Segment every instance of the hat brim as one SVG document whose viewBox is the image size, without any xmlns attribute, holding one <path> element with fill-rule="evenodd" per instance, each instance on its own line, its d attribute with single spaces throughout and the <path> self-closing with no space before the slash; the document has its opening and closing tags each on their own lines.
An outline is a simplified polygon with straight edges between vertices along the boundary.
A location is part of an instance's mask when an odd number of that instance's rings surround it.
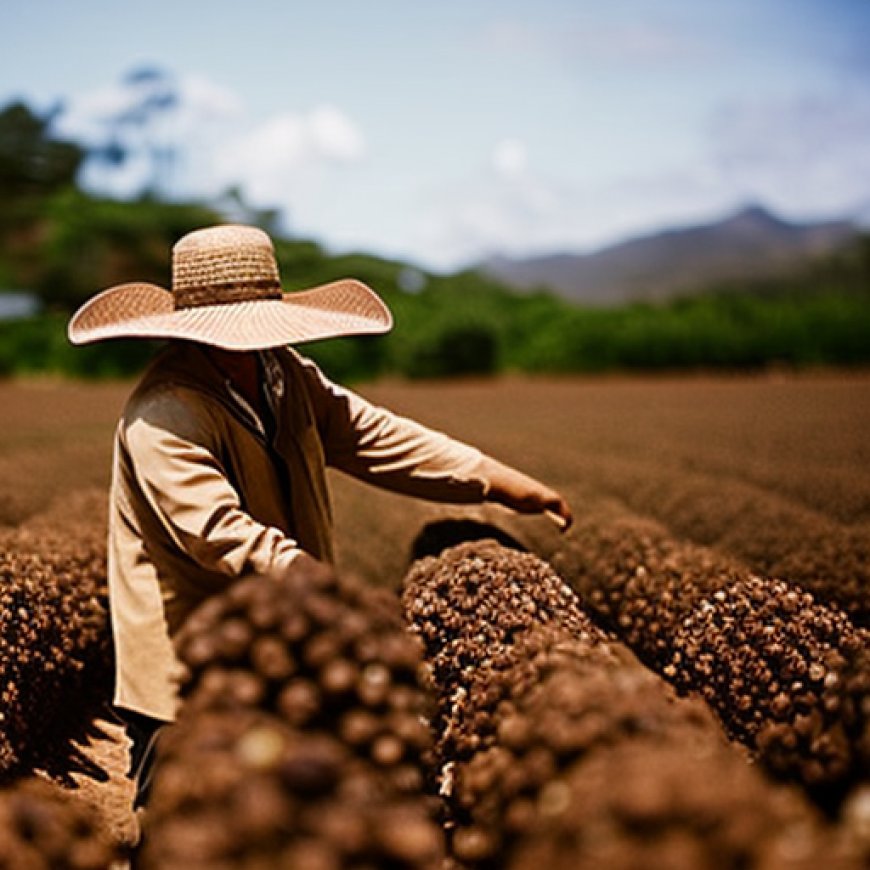
<svg viewBox="0 0 870 870">
<path fill-rule="evenodd" d="M 307 290 L 283 294 L 280 299 L 264 299 L 175 309 L 171 292 L 157 285 L 144 283 L 122 284 L 104 291 L 86 302 L 72 317 L 68 326 L 68 340 L 77 345 L 118 338 L 185 339 L 233 350 L 256 350 L 343 336 L 386 333 L 394 324 L 389 309 L 376 293 L 360 281 L 344 279 Z"/>
</svg>

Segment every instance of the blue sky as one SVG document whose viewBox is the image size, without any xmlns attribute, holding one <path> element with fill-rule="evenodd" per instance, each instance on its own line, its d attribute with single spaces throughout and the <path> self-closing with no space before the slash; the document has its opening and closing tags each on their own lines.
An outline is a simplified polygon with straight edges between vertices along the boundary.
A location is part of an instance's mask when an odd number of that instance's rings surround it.
<svg viewBox="0 0 870 870">
<path fill-rule="evenodd" d="M 178 157 L 163 183 L 173 195 L 212 195 L 236 182 L 253 203 L 281 208 L 288 231 L 318 239 L 335 250 L 357 248 L 404 257 L 434 268 L 452 268 L 493 253 L 524 255 L 560 250 L 584 251 L 656 227 L 713 219 L 748 202 L 760 202 L 792 219 L 870 214 L 870 4 L 865 0 L 611 0 L 607 4 L 577 0 L 448 0 L 429 4 L 407 0 L 282 0 L 181 0 L 126 4 L 104 0 L 5 0 L 0 37 L 0 103 L 22 97 L 41 110 L 63 100 L 58 130 L 94 142 L 106 140 L 109 119 L 137 95 L 122 83 L 129 71 L 146 66 L 163 69 L 183 98 L 179 106 L 150 128 L 146 141 L 167 143 Z M 84 179 L 93 187 L 120 194 L 136 190 L 150 170 L 144 158 L 119 172 L 91 165 Z"/>
</svg>

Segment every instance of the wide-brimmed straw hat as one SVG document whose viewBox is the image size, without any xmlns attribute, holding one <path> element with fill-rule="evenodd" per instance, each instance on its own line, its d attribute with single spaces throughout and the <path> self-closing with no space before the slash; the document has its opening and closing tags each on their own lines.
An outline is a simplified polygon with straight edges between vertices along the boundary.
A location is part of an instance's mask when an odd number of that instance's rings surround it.
<svg viewBox="0 0 870 870">
<path fill-rule="evenodd" d="M 273 245 L 268 235 L 255 227 L 225 225 L 196 230 L 181 238 L 172 249 L 172 291 L 151 283 L 129 283 L 111 287 L 87 301 L 71 318 L 67 336 L 74 345 L 116 338 L 170 338 L 187 339 L 232 350 L 253 350 L 334 337 L 388 332 L 392 325 L 392 317 L 384 302 L 368 286 L 354 279 L 340 280 L 314 288 L 286 293 L 282 291 Z"/>
</svg>

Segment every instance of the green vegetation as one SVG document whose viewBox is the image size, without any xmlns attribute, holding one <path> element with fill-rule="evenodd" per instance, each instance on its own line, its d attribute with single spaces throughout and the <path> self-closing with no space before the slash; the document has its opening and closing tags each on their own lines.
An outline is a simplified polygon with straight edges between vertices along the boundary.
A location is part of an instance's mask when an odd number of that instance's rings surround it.
<svg viewBox="0 0 870 870">
<path fill-rule="evenodd" d="M 572 373 L 622 369 L 671 370 L 691 368 L 749 369 L 767 366 L 860 365 L 870 364 L 870 236 L 800 275 L 733 286 L 711 287 L 703 294 L 659 305 L 639 304 L 612 309 L 593 309 L 570 305 L 545 292 L 517 295 L 496 281 L 470 270 L 446 276 L 425 274 L 402 263 L 363 254 L 332 255 L 313 241 L 276 238 L 276 250 L 286 288 L 292 290 L 350 276 L 366 281 L 384 297 L 396 317 L 396 329 L 389 336 L 328 341 L 304 347 L 332 376 L 348 381 L 384 376 L 443 377 L 517 371 Z M 69 312 L 99 289 L 133 279 L 169 285 L 169 247 L 182 233 L 224 219 L 221 209 L 205 203 L 167 203 L 152 192 L 124 202 L 91 197 L 76 187 L 74 178 L 85 153 L 75 144 L 51 140 L 47 121 L 17 103 L 0 112 L 0 287 L 37 293 L 44 313 L 26 320 L 0 322 L 0 375 L 49 371 L 94 377 L 128 375 L 137 372 L 154 350 L 151 344 L 133 340 L 73 349 L 64 337 Z M 248 210 L 235 192 L 228 196 L 234 219 L 262 225 L 275 236 L 274 213 Z"/>
<path fill-rule="evenodd" d="M 617 309 L 572 311 L 547 331 L 531 338 L 518 355 L 517 367 L 540 372 L 600 371 L 618 369 L 667 370 L 694 368 L 754 369 L 772 365 L 799 367 L 818 365 L 852 366 L 870 363 L 870 296 L 835 293 L 805 297 L 786 292 L 781 296 L 764 298 L 716 293 L 659 306 L 635 305 Z"/>
<path fill-rule="evenodd" d="M 388 281 L 379 283 L 359 270 L 354 273 L 378 287 L 396 315 L 397 327 L 389 336 L 334 340 L 306 345 L 305 350 L 333 376 L 345 380 L 364 380 L 386 375 L 437 377 L 493 374 L 507 370 L 543 373 L 601 372 L 611 370 L 756 369 L 772 365 L 799 367 L 823 365 L 854 366 L 870 364 L 870 295 L 836 291 L 807 295 L 784 288 L 782 293 L 759 296 L 721 292 L 659 306 L 639 305 L 616 309 L 576 309 L 549 296 L 518 297 L 496 290 L 479 278 L 479 291 L 457 289 L 450 278 L 433 279 L 430 286 L 415 296 L 404 294 Z M 53 312 L 30 319 L 0 323 L 0 374 L 52 371 L 91 377 L 129 375 L 139 370 L 154 350 L 149 343 L 130 340 L 74 349 L 65 338 L 66 313 Z M 476 282 L 466 275 L 460 283 L 468 288 Z"/>
</svg>

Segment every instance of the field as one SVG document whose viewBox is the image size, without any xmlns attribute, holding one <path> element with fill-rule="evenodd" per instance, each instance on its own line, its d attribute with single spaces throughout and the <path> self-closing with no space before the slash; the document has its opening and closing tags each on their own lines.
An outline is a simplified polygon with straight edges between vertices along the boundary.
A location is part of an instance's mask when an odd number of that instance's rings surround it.
<svg viewBox="0 0 870 870">
<path fill-rule="evenodd" d="M 353 837 L 386 866 L 437 866 L 441 833 L 427 826 L 426 789 L 440 789 L 439 822 L 446 825 L 448 854 L 461 866 L 815 866 L 859 867 L 870 851 L 870 375 L 772 373 L 755 377 L 513 379 L 426 384 L 382 383 L 361 389 L 370 399 L 470 442 L 562 490 L 576 513 L 575 527 L 564 537 L 544 518 L 516 517 L 498 508 L 423 504 L 334 477 L 339 586 L 324 581 L 322 597 L 361 603 L 373 635 L 405 635 L 396 600 L 369 602 L 360 589 L 403 586 L 404 622 L 422 642 L 433 731 L 427 744 L 399 714 L 422 702 L 407 688 L 370 704 L 385 717 L 377 726 L 350 707 L 323 706 L 306 720 L 283 679 L 298 688 L 312 676 L 267 666 L 269 692 L 238 676 L 238 652 L 190 653 L 198 668 L 227 669 L 222 687 L 248 711 L 254 731 L 287 748 L 316 721 L 347 737 L 373 729 L 381 736 L 344 742 L 389 771 L 383 818 L 402 819 L 414 836 L 369 841 L 352 826 L 319 834 L 330 842 Z M 130 384 L 85 385 L 46 381 L 0 384 L 0 566 L 5 582 L 31 575 L 73 590 L 100 579 L 112 429 Z M 59 708 L 37 754 L 6 717 L 9 758 L 67 777 L 115 841 L 130 835 L 124 744 L 110 722 L 64 771 L 52 753 L 70 731 L 85 732 L 87 685 L 68 681 L 65 695 L 50 681 L 43 695 Z M 196 742 L 196 728 L 210 728 L 228 747 L 240 741 L 239 723 L 222 720 L 212 677 L 188 686 L 193 712 L 166 759 L 166 782 L 184 780 L 183 755 L 207 751 Z M 331 699 L 345 676 L 368 660 L 350 661 L 328 628 L 316 629 L 323 602 L 312 613 L 301 647 L 299 668 L 330 667 L 318 692 Z M 195 863 L 195 834 L 178 830 L 178 814 L 200 799 L 165 786 L 152 834 L 177 850 L 152 851 L 150 867 Z M 470 544 L 409 567 L 422 530 L 446 544 L 469 536 L 461 518 L 512 536 L 529 554 Z M 345 768 L 316 799 L 351 820 L 363 813 Z M 102 685 L 99 639 L 82 630 L 75 641 L 81 665 L 69 669 Z M 230 602 L 205 634 L 249 618 L 242 604 Z M 331 851 L 310 847 L 309 866 L 347 866 Z M 23 644 L 7 614 L 5 655 L 19 655 Z M 83 602 L 93 626 L 106 617 L 93 589 Z M 406 653 L 396 654 L 390 680 L 405 687 Z M 348 747 L 320 744 L 311 753 L 335 760 Z M 380 781 L 380 772 L 360 768 L 354 781 Z M 258 791 L 250 805 L 277 811 Z M 306 844 L 319 836 L 306 820 Z M 262 723 L 282 710 L 281 726 Z M 250 838 L 263 843 L 262 819 Z"/>
</svg>

